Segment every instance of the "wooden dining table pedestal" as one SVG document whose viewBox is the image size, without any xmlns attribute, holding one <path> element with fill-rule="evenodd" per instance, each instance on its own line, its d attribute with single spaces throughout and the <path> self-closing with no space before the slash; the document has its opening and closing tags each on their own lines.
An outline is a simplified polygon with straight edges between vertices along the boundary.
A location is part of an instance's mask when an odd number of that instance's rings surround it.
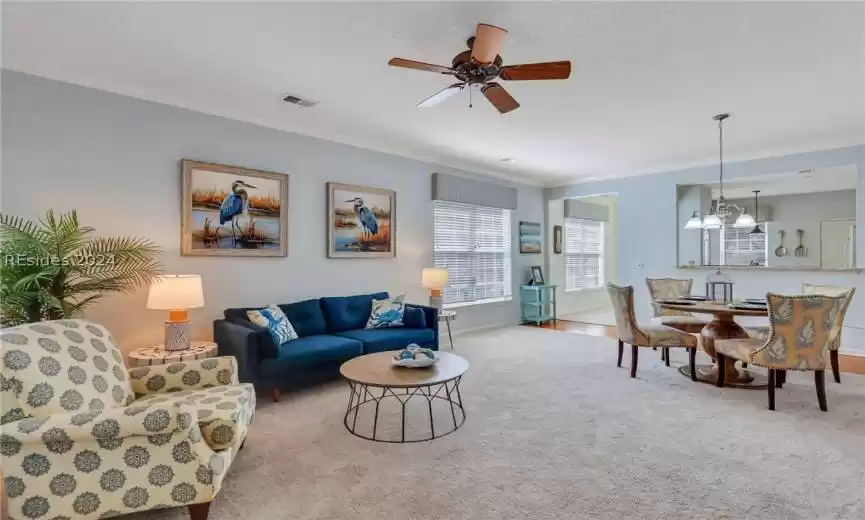
<svg viewBox="0 0 865 520">
<path fill-rule="evenodd" d="M 745 338 L 749 337 L 746 331 L 734 320 L 734 316 L 767 317 L 767 311 L 730 308 L 728 304 L 709 302 L 696 302 L 692 304 L 664 303 L 656 302 L 660 308 L 702 314 L 711 314 L 714 318 L 699 332 L 703 350 L 717 363 L 713 365 L 696 365 L 696 380 L 706 383 L 716 385 L 718 375 L 717 360 L 714 346 L 715 340 Z M 725 358 L 725 386 L 742 388 L 765 389 L 769 379 L 765 376 L 751 373 L 747 369 L 736 366 L 736 361 L 730 358 Z M 684 376 L 691 377 L 690 368 L 687 364 L 678 369 Z"/>
</svg>

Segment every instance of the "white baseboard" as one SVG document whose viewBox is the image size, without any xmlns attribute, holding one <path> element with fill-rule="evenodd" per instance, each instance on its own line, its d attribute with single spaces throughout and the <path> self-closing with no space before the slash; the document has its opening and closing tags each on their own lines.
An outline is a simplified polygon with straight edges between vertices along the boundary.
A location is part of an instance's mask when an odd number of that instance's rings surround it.
<svg viewBox="0 0 865 520">
<path fill-rule="evenodd" d="M 452 332 L 453 337 L 457 337 L 465 334 L 479 332 L 487 330 L 496 329 L 520 325 L 522 322 L 520 320 L 509 322 L 504 322 L 465 329 L 462 329 Z M 440 326 L 439 332 L 440 340 L 441 342 L 442 330 Z M 444 334 L 446 337 L 446 328 Z"/>
</svg>

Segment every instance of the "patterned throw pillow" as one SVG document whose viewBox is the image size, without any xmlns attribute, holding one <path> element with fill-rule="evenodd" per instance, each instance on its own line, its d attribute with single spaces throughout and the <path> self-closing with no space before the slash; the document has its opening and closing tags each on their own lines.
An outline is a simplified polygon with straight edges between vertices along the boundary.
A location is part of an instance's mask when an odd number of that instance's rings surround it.
<svg viewBox="0 0 865 520">
<path fill-rule="evenodd" d="M 276 304 L 272 304 L 264 309 L 247 311 L 247 315 L 251 322 L 260 326 L 266 327 L 278 346 L 299 337 L 290 322 L 280 308 Z"/>
<path fill-rule="evenodd" d="M 366 329 L 370 329 L 392 327 L 403 327 L 403 317 L 405 309 L 404 298 L 404 294 L 395 298 L 380 300 L 373 299 L 371 315 L 366 325 Z"/>
</svg>

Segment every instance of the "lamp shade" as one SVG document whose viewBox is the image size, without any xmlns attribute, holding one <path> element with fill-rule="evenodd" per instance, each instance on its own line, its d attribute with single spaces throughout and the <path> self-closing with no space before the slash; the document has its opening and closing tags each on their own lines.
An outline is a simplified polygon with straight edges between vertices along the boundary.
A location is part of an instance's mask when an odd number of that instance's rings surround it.
<svg viewBox="0 0 865 520">
<path fill-rule="evenodd" d="M 430 289 L 443 289 L 448 287 L 448 271 L 443 268 L 424 268 L 422 272 L 422 287 Z"/>
<path fill-rule="evenodd" d="M 702 223 L 702 227 L 708 229 L 718 229 L 722 226 L 722 222 L 718 216 L 714 214 L 709 214 L 704 218 Z"/>
<path fill-rule="evenodd" d="M 694 211 L 692 215 L 688 220 L 684 228 L 687 229 L 700 229 L 702 226 L 702 221 L 698 215 L 697 211 Z"/>
<path fill-rule="evenodd" d="M 197 275 L 162 275 L 151 284 L 148 295 L 147 308 L 163 310 L 178 310 L 203 307 L 204 303 L 201 277 Z"/>
<path fill-rule="evenodd" d="M 756 224 L 755 220 L 752 216 L 747 213 L 742 213 L 736 220 L 734 224 L 734 228 L 753 228 Z"/>
</svg>

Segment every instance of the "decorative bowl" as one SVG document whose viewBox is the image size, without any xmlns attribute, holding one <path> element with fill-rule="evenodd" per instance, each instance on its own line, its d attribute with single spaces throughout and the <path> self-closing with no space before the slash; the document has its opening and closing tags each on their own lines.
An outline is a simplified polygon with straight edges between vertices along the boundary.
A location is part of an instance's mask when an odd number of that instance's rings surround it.
<svg viewBox="0 0 865 520">
<path fill-rule="evenodd" d="M 422 348 L 415 344 L 409 344 L 406 348 L 395 353 L 392 359 L 392 365 L 407 368 L 421 368 L 428 367 L 436 363 L 440 360 L 436 355 L 435 351 L 426 348 Z"/>
</svg>

